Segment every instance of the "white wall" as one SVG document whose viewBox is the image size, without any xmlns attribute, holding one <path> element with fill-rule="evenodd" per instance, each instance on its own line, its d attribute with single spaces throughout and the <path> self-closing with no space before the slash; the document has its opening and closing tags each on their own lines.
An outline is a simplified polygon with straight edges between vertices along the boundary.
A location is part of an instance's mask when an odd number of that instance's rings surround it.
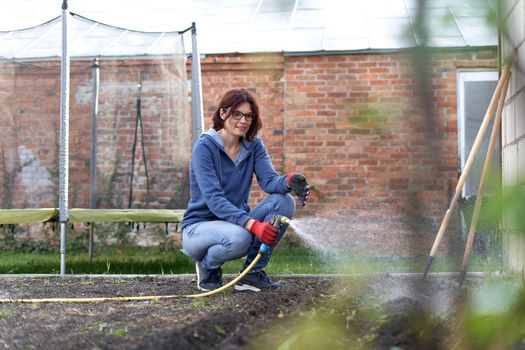
<svg viewBox="0 0 525 350">
<path fill-rule="evenodd" d="M 509 89 L 507 93 L 507 102 L 504 111 L 502 129 L 502 178 L 504 189 L 508 189 L 512 186 L 525 185 L 525 43 L 525 0 L 504 0 L 502 12 L 506 27 L 505 31 L 502 35 L 501 46 L 503 59 L 509 57 L 513 48 L 517 49 L 517 56 L 514 61 Z M 521 272 L 525 264 L 525 233 L 520 231 L 514 218 L 507 213 L 503 221 L 503 255 L 504 269 L 508 272 Z"/>
</svg>

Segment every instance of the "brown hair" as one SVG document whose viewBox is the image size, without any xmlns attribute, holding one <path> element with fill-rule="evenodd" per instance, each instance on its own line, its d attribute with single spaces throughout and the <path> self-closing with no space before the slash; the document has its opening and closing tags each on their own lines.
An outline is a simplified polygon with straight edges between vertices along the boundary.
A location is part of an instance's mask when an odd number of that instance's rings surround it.
<svg viewBox="0 0 525 350">
<path fill-rule="evenodd" d="M 222 98 L 217 108 L 212 117 L 213 123 L 213 128 L 217 131 L 223 128 L 225 120 L 221 119 L 220 112 L 221 109 L 228 110 L 226 117 L 226 119 L 230 117 L 232 111 L 236 109 L 236 107 L 245 102 L 249 103 L 255 116 L 245 137 L 248 141 L 252 142 L 262 126 L 262 123 L 260 119 L 258 106 L 254 96 L 251 92 L 245 89 L 234 89 L 227 92 Z"/>
</svg>

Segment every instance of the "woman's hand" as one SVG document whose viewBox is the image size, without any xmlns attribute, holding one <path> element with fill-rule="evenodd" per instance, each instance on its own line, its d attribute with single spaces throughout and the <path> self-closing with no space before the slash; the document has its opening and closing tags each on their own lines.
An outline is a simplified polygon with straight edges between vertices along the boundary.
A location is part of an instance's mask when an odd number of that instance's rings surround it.
<svg viewBox="0 0 525 350">
<path fill-rule="evenodd" d="M 248 228 L 250 232 L 256 236 L 261 242 L 271 246 L 275 244 L 277 241 L 278 236 L 277 232 L 277 228 L 272 225 L 271 223 L 267 222 L 262 222 L 255 220 L 250 219 L 246 224 L 245 227 L 251 224 L 252 225 Z M 252 221 L 252 223 L 249 222 Z"/>
<path fill-rule="evenodd" d="M 289 173 L 287 179 L 287 184 L 290 189 L 298 196 L 301 202 L 302 206 L 305 206 L 305 203 L 308 198 L 310 192 L 309 189 L 309 184 L 305 176 L 301 174 L 295 173 L 293 174 Z"/>
</svg>

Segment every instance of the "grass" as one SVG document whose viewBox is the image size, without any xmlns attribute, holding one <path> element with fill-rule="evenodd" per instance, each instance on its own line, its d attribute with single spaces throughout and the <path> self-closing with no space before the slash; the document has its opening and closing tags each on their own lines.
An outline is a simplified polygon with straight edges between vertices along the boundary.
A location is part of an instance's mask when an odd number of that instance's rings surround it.
<svg viewBox="0 0 525 350">
<path fill-rule="evenodd" d="M 86 252 L 68 252 L 66 256 L 66 263 L 67 273 L 82 274 L 176 274 L 194 271 L 194 266 L 190 259 L 179 252 L 165 252 L 149 249 L 135 249 L 116 250 L 111 249 L 95 254 L 92 263 L 90 263 Z M 20 274 L 25 273 L 41 274 L 46 273 L 58 273 L 60 268 L 60 254 L 51 252 L 38 253 L 0 252 L 0 273 Z"/>
<path fill-rule="evenodd" d="M 334 255 L 321 255 L 310 249 L 283 247 L 276 250 L 272 259 L 266 270 L 270 274 L 319 274 L 385 272 L 393 273 L 400 272 L 422 272 L 426 261 L 426 257 L 403 258 L 399 257 L 390 257 L 386 258 L 358 256 L 339 257 Z M 68 252 L 66 261 L 67 273 L 84 274 L 169 274 L 194 273 L 194 262 L 177 250 L 167 252 L 149 248 L 129 248 L 123 250 L 107 249 L 94 255 L 93 262 L 89 263 L 87 253 L 83 252 Z M 58 252 L 40 253 L 0 252 L 0 274 L 51 274 L 59 272 L 60 262 L 60 256 Z M 500 263 L 498 259 L 473 256 L 468 271 L 495 271 L 499 269 Z M 462 260 L 436 257 L 429 272 L 458 272 Z M 244 263 L 241 259 L 224 263 L 223 267 L 224 273 L 237 274 Z"/>
</svg>

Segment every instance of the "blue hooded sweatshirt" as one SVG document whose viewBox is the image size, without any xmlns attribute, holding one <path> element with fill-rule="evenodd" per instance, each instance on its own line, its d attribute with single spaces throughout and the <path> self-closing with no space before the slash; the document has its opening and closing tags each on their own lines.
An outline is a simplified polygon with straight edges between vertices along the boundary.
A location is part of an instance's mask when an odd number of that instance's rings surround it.
<svg viewBox="0 0 525 350">
<path fill-rule="evenodd" d="M 280 176 L 275 170 L 272 164 L 266 148 L 260 138 L 256 137 L 253 142 L 242 139 L 239 155 L 235 163 L 224 150 L 224 144 L 222 139 L 215 129 L 210 129 L 207 133 L 203 134 L 196 143 L 193 149 L 190 170 L 190 184 L 191 198 L 188 204 L 182 223 L 182 228 L 200 221 L 223 220 L 242 226 L 250 219 L 248 201 L 251 189 L 253 174 L 255 174 L 259 185 L 267 193 L 279 193 L 283 194 L 289 192 L 286 181 L 286 175 Z"/>
</svg>

